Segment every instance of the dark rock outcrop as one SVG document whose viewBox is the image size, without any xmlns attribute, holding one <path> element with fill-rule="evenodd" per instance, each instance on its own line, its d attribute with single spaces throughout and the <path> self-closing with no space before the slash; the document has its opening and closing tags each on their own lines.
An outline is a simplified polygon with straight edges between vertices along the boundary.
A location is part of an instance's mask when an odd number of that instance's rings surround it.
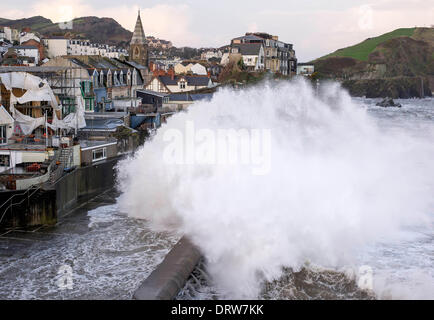
<svg viewBox="0 0 434 320">
<path fill-rule="evenodd" d="M 397 103 L 394 102 L 392 98 L 386 98 L 382 100 L 383 101 L 377 103 L 376 106 L 385 107 L 396 107 L 400 108 L 401 106 L 401 104 Z"/>
<path fill-rule="evenodd" d="M 395 77 L 393 78 L 370 79 L 354 80 L 347 80 L 342 82 L 342 86 L 347 89 L 352 96 L 372 98 L 377 98 L 381 97 L 384 98 L 389 97 L 393 99 L 404 98 L 420 98 L 432 96 L 429 79 L 424 77 Z"/>
</svg>

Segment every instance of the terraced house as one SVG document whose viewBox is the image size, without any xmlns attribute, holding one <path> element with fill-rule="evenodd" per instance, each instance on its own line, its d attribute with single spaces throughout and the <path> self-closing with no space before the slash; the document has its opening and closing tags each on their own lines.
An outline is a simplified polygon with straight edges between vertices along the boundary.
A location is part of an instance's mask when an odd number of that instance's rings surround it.
<svg viewBox="0 0 434 320">
<path fill-rule="evenodd" d="M 100 56 L 67 56 L 57 57 L 47 62 L 44 66 L 70 66 L 75 73 L 79 72 L 86 75 L 80 77 L 80 83 L 71 83 L 71 86 L 79 87 L 79 91 L 75 91 L 74 95 L 80 94 L 84 98 L 86 111 L 93 112 L 124 109 L 137 106 L 136 90 L 143 88 L 143 79 L 139 69 L 117 59 L 112 59 Z M 64 106 L 68 103 L 63 103 Z"/>
</svg>

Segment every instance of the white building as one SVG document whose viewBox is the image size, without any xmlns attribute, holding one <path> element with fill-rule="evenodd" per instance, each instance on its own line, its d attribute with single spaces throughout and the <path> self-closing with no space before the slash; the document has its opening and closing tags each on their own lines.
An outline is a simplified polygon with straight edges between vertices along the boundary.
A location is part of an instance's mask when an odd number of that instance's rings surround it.
<svg viewBox="0 0 434 320">
<path fill-rule="evenodd" d="M 244 64 L 247 68 L 249 70 L 255 71 L 264 70 L 265 64 L 264 46 L 260 43 L 240 43 L 242 44 L 237 44 L 232 47 L 231 52 L 233 54 L 241 54 Z"/>
<path fill-rule="evenodd" d="M 69 45 L 67 49 L 67 54 L 70 55 L 91 55 L 90 45 L 90 41 L 88 40 L 81 40 L 71 39 L 73 40 L 69 40 Z"/>
<path fill-rule="evenodd" d="M 19 41 L 19 31 L 15 29 L 13 29 L 9 27 L 5 27 L 3 28 L 4 38 L 7 40 L 12 43 L 15 41 Z"/>
<path fill-rule="evenodd" d="M 201 60 L 211 60 L 209 59 L 214 58 L 221 59 L 223 55 L 222 51 L 218 50 L 209 50 L 207 51 L 202 53 L 201 56 Z"/>
<path fill-rule="evenodd" d="M 230 61 L 229 58 L 230 54 L 229 52 L 225 52 L 222 56 L 220 63 L 221 65 L 226 66 L 229 62 Z"/>
<path fill-rule="evenodd" d="M 118 58 L 122 55 L 127 56 L 127 50 L 117 48 L 114 46 L 92 43 L 88 40 L 71 39 L 69 42 L 67 53 L 69 55 L 99 55 L 110 58 Z"/>
<path fill-rule="evenodd" d="M 29 57 L 34 58 L 34 63 L 36 66 L 39 62 L 40 61 L 39 50 L 36 46 L 28 45 L 22 45 L 18 46 L 13 46 L 12 49 L 16 51 L 19 56 Z"/>
<path fill-rule="evenodd" d="M 19 41 L 21 45 L 22 43 L 32 39 L 38 42 L 41 42 L 40 38 L 38 37 L 33 33 L 24 33 L 20 35 L 20 37 Z"/>
<path fill-rule="evenodd" d="M 173 76 L 168 75 L 164 76 L 154 76 L 150 82 L 145 85 L 145 89 L 148 90 L 157 92 L 170 93 L 185 92 L 197 90 L 206 88 L 210 88 L 214 85 L 211 79 L 206 76 L 197 76 L 179 75 Z"/>
<path fill-rule="evenodd" d="M 190 70 L 193 74 L 198 75 L 207 75 L 207 72 L 206 67 L 198 63 L 196 63 L 190 67 Z"/>
<path fill-rule="evenodd" d="M 297 66 L 297 75 L 301 75 L 308 76 L 312 75 L 314 72 L 314 66 L 313 64 L 299 63 Z"/>
<path fill-rule="evenodd" d="M 68 49 L 69 41 L 67 38 L 61 37 L 51 37 L 53 38 L 49 38 L 43 39 L 44 46 L 47 48 L 47 54 L 48 58 L 53 58 L 58 56 L 67 55 L 68 53 Z"/>
</svg>

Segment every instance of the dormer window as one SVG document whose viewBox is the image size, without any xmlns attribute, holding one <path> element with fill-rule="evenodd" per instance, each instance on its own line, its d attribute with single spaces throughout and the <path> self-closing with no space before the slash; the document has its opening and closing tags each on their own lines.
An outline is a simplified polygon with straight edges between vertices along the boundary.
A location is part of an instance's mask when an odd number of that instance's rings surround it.
<svg viewBox="0 0 434 320">
<path fill-rule="evenodd" d="M 112 76 L 110 68 L 107 74 L 107 87 L 111 87 L 112 85 Z"/>
<path fill-rule="evenodd" d="M 114 84 L 115 86 L 119 86 L 120 84 L 120 82 L 118 76 L 117 71 L 115 71 L 113 77 Z"/>
<path fill-rule="evenodd" d="M 100 76 L 100 85 L 103 86 L 104 86 L 104 73 L 101 69 L 99 76 Z"/>
<path fill-rule="evenodd" d="M 180 89 L 185 89 L 186 87 L 186 83 L 184 79 L 182 79 L 181 81 L 180 79 L 179 86 Z"/>
<path fill-rule="evenodd" d="M 98 86 L 98 72 L 95 70 L 93 74 L 93 84 L 94 88 L 97 88 Z"/>
<path fill-rule="evenodd" d="M 121 85 L 124 85 L 124 75 L 122 69 L 119 75 L 119 80 Z"/>
</svg>

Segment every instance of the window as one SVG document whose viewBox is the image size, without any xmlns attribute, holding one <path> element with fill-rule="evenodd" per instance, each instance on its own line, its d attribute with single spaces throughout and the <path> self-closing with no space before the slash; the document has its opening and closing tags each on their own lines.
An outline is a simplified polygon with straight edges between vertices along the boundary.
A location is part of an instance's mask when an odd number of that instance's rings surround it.
<svg viewBox="0 0 434 320">
<path fill-rule="evenodd" d="M 6 144 L 7 142 L 7 127 L 6 125 L 2 125 L 1 127 L 0 125 L 0 144 Z"/>
<path fill-rule="evenodd" d="M 0 155 L 0 166 L 5 167 L 9 167 L 10 165 L 10 155 Z"/>
<path fill-rule="evenodd" d="M 185 89 L 186 85 L 185 86 L 185 81 L 183 80 L 181 80 L 179 84 L 179 88 L 181 89 Z"/>
<path fill-rule="evenodd" d="M 98 88 L 98 74 L 96 71 L 93 76 L 93 86 L 94 88 Z"/>
<path fill-rule="evenodd" d="M 106 159 L 106 148 L 99 148 L 101 149 L 96 149 L 92 151 L 92 160 L 93 162 L 101 160 Z"/>
<path fill-rule="evenodd" d="M 107 87 L 111 87 L 112 85 L 112 79 L 113 81 L 112 76 L 110 69 L 107 74 Z"/>
</svg>

